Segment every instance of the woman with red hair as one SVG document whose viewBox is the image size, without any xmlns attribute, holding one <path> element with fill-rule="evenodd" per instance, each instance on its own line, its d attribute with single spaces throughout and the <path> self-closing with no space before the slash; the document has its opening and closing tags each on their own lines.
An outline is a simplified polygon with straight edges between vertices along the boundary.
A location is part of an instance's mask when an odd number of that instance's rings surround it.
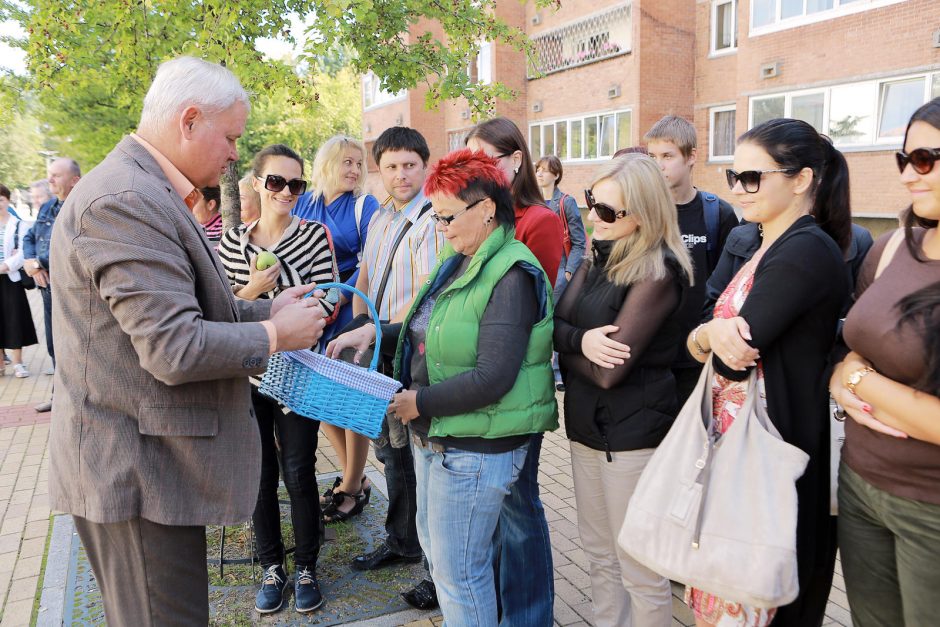
<svg viewBox="0 0 940 627">
<path fill-rule="evenodd" d="M 552 287 L 548 276 L 529 249 L 514 238 L 515 215 L 508 182 L 495 159 L 466 149 L 447 154 L 430 172 L 424 190 L 433 203 L 435 222 L 447 241 L 437 265 L 402 324 L 383 326 L 382 352 L 395 354 L 395 376 L 406 388 L 395 396 L 389 408 L 411 428 L 417 480 L 417 529 L 447 624 L 490 626 L 498 623 L 493 563 L 494 541 L 502 505 L 525 462 L 531 434 L 557 429 L 558 414 L 550 362 L 553 324 Z M 376 337 L 372 324 L 334 340 L 363 350 Z"/>
</svg>

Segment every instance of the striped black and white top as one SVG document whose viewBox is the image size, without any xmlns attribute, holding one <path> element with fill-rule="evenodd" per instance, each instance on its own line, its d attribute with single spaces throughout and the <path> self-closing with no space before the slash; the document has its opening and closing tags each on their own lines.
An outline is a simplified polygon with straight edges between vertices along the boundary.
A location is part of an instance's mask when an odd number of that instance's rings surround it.
<svg viewBox="0 0 940 627">
<path fill-rule="evenodd" d="M 338 280 L 338 273 L 331 236 L 325 226 L 318 222 L 303 220 L 294 216 L 274 248 L 265 248 L 251 243 L 250 234 L 257 221 L 248 225 L 240 225 L 227 230 L 221 238 L 218 251 L 230 284 L 235 288 L 247 285 L 249 280 L 249 263 L 251 258 L 266 250 L 275 255 L 282 265 L 277 288 L 260 296 L 260 298 L 273 298 L 285 288 L 312 283 L 321 283 Z M 332 305 L 322 300 L 327 315 L 332 315 Z"/>
</svg>

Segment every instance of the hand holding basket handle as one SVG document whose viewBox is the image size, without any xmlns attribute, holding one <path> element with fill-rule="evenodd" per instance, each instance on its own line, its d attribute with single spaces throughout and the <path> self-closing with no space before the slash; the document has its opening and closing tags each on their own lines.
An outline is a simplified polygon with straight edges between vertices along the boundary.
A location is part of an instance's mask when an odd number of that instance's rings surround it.
<svg viewBox="0 0 940 627">
<path fill-rule="evenodd" d="M 323 332 L 325 315 L 318 298 L 323 295 L 318 286 L 308 285 L 286 289 L 273 300 L 270 321 L 274 325 L 277 333 L 277 351 L 286 351 L 308 348 L 316 344 Z"/>
<path fill-rule="evenodd" d="M 317 287 L 324 290 L 337 289 L 354 293 L 366 303 L 374 324 L 371 329 L 368 325 L 341 335 L 329 343 L 325 352 L 326 356 L 335 359 L 343 349 L 353 347 L 358 351 L 354 363 L 359 364 L 359 357 L 374 339 L 376 347 L 380 346 L 382 334 L 378 313 L 370 299 L 363 293 L 357 289 L 348 285 L 340 283 L 323 283 Z M 369 369 L 375 372 L 380 355 L 377 348 L 372 357 Z"/>
</svg>

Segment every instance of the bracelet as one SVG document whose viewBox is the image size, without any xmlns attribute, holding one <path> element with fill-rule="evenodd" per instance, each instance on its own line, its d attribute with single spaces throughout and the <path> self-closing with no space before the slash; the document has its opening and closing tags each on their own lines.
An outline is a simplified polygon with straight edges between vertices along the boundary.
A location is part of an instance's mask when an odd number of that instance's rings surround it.
<svg viewBox="0 0 940 627">
<path fill-rule="evenodd" d="M 696 350 L 699 355 L 706 355 L 709 351 L 705 350 L 697 340 L 697 334 L 699 331 L 706 323 L 700 323 L 692 332 L 691 337 L 691 341 Z"/>
<path fill-rule="evenodd" d="M 845 387 L 849 389 L 852 394 L 857 396 L 856 387 L 864 377 L 871 373 L 875 372 L 874 368 L 870 367 L 864 367 L 849 374 L 845 383 Z"/>
</svg>

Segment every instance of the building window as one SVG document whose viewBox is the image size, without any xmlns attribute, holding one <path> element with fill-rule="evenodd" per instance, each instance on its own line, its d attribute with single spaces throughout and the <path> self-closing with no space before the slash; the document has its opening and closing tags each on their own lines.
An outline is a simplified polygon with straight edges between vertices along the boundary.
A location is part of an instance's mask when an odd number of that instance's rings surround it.
<svg viewBox="0 0 940 627">
<path fill-rule="evenodd" d="M 631 145 L 632 131 L 632 115 L 630 110 L 620 110 L 564 120 L 534 123 L 529 126 L 529 146 L 533 159 L 554 154 L 564 161 L 598 159 L 611 157 L 618 149 Z"/>
<path fill-rule="evenodd" d="M 628 2 L 549 31 L 534 36 L 531 41 L 535 47 L 535 67 L 529 68 L 529 79 L 625 53 L 631 51 L 632 33 L 631 4 Z"/>
<path fill-rule="evenodd" d="M 492 74 L 493 46 L 492 42 L 483 41 L 479 43 L 479 49 L 476 57 L 468 63 L 468 74 L 471 83 L 476 84 L 487 85 L 492 83 Z"/>
<path fill-rule="evenodd" d="M 736 109 L 734 105 L 710 108 L 709 158 L 709 160 L 729 160 L 733 159 L 736 137 Z"/>
<path fill-rule="evenodd" d="M 465 147 L 467 134 L 468 135 L 471 128 L 466 128 L 447 132 L 448 152 L 460 149 Z"/>
<path fill-rule="evenodd" d="M 380 80 L 371 71 L 362 77 L 363 108 L 367 108 L 379 106 L 404 98 L 407 94 L 406 89 L 396 93 L 388 92 L 382 88 Z"/>
<path fill-rule="evenodd" d="M 711 54 L 721 54 L 735 51 L 737 47 L 737 25 L 736 6 L 737 0 L 713 0 L 711 18 Z"/>
<path fill-rule="evenodd" d="M 905 1 L 906 0 L 751 0 L 751 23 L 752 35 L 757 35 L 782 29 L 799 26 Z"/>
<path fill-rule="evenodd" d="M 940 94 L 940 72 L 897 77 L 884 80 L 844 84 L 820 89 L 753 97 L 750 101 L 750 128 L 773 118 L 788 117 L 805 120 L 821 132 L 831 137 L 835 145 L 841 148 L 882 149 L 883 144 L 899 144 L 911 114 L 920 106 Z"/>
</svg>

